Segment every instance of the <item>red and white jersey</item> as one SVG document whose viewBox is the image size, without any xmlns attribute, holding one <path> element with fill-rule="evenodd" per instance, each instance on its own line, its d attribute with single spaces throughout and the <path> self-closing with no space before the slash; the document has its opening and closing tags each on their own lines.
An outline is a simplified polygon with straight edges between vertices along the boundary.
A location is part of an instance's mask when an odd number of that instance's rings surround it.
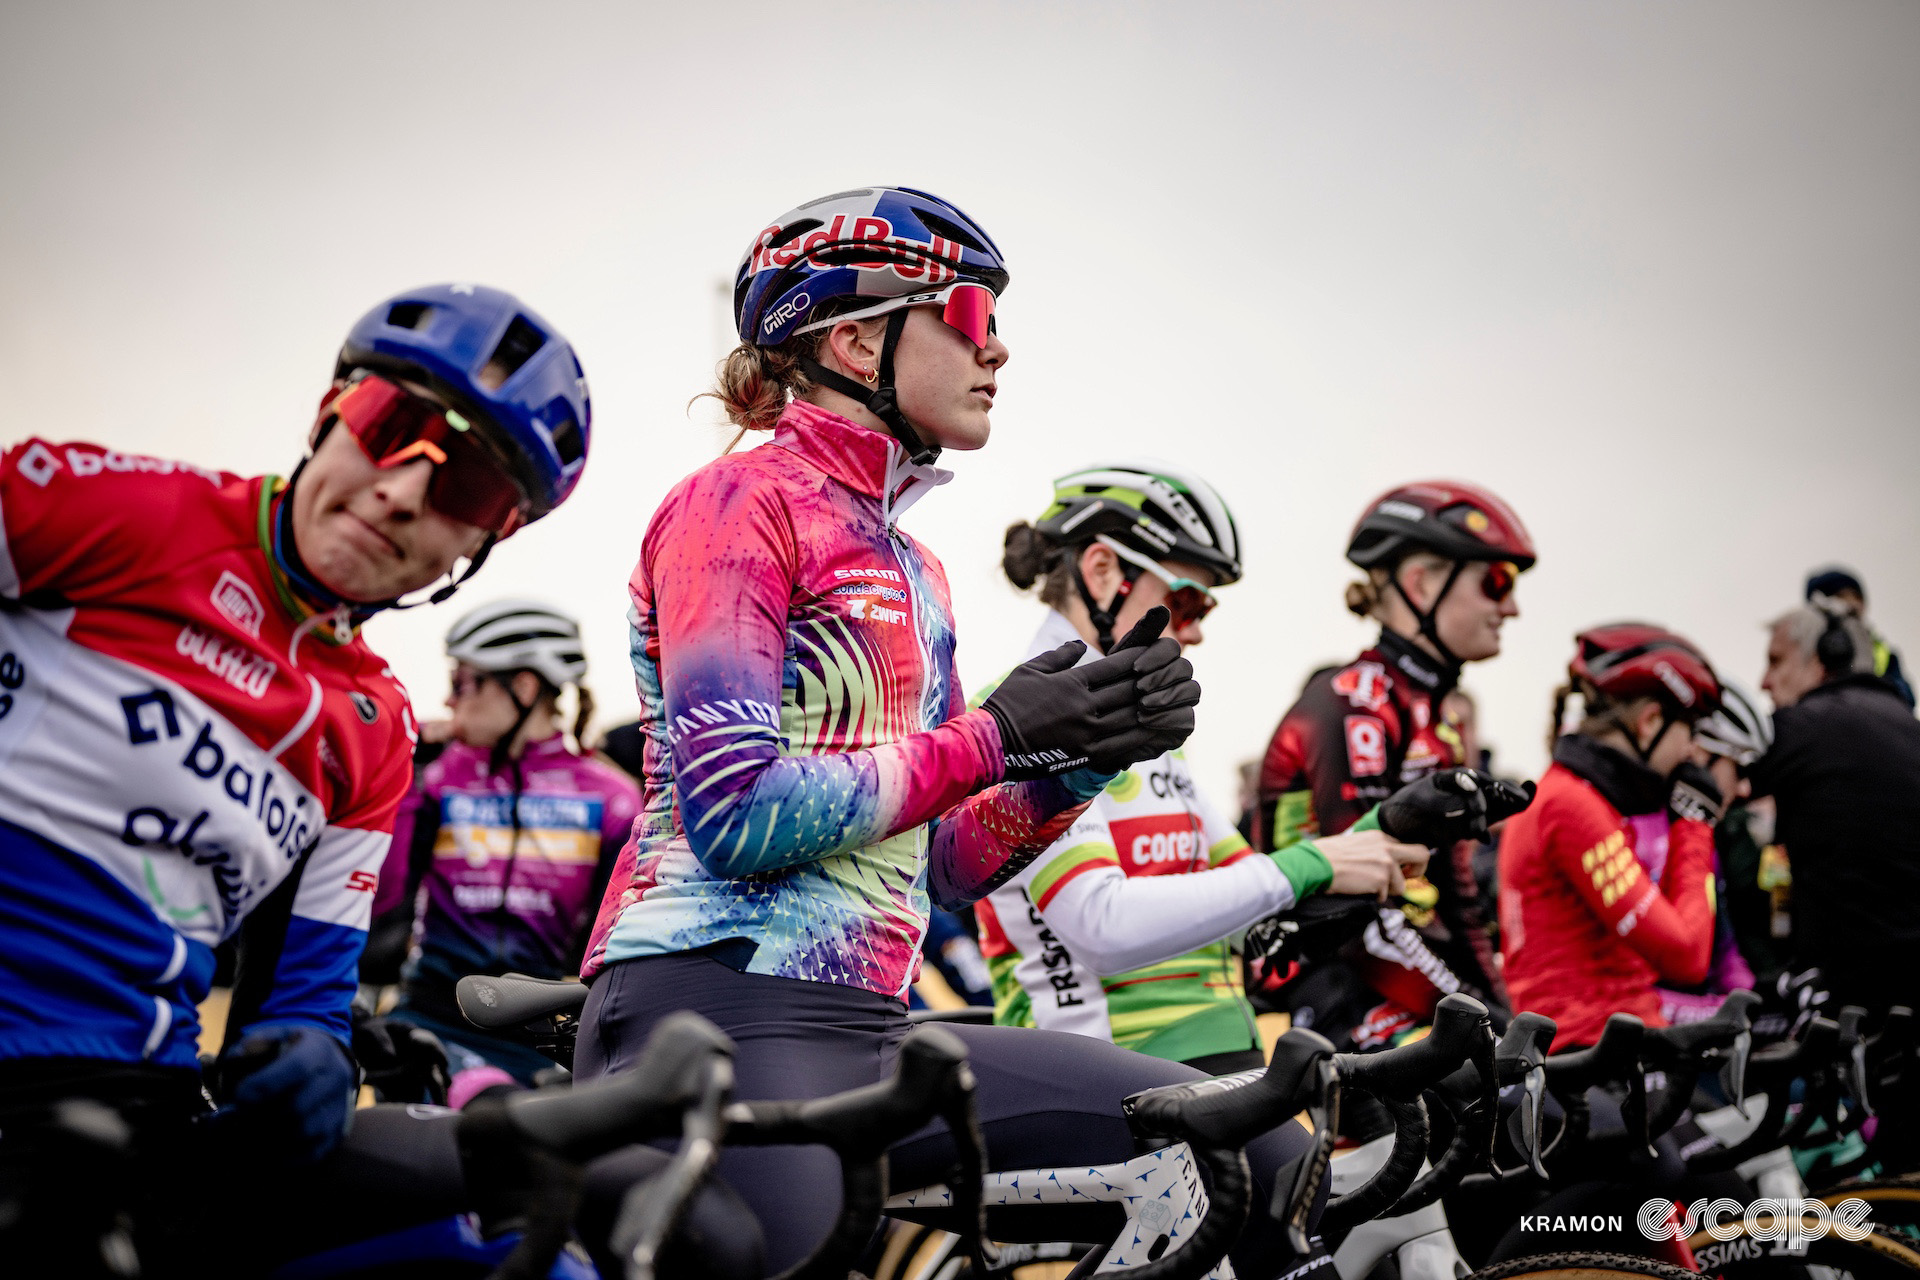
<svg viewBox="0 0 1920 1280">
<path fill-rule="evenodd" d="M 310 1023 L 345 1039 L 357 962 L 397 807 L 408 786 L 414 729 L 404 689 L 357 635 L 338 644 L 332 614 L 300 621 L 283 601 L 265 548 L 273 502 L 268 478 L 249 479 L 87 445 L 27 440 L 0 457 L 0 1058 L 63 1056 L 195 1065 L 196 1006 L 210 986 L 213 952 L 308 854 L 262 1021 Z"/>
</svg>

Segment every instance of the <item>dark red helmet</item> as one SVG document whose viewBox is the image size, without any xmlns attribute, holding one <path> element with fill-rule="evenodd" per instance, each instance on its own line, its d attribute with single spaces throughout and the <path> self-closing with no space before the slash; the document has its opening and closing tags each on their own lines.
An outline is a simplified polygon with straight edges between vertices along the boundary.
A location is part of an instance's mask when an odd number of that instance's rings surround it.
<svg viewBox="0 0 1920 1280">
<path fill-rule="evenodd" d="M 1525 527 L 1507 504 L 1484 488 L 1460 481 L 1422 481 L 1394 488 L 1371 503 L 1353 531 L 1346 554 L 1349 561 L 1362 568 L 1389 567 L 1414 550 L 1427 550 L 1454 560 L 1510 561 L 1523 571 L 1534 564 L 1538 556 Z"/>
<path fill-rule="evenodd" d="M 1690 720 L 1713 713 L 1719 706 L 1722 689 L 1707 659 L 1690 641 L 1655 625 L 1636 622 L 1622 622 L 1591 628 L 1576 636 L 1577 652 L 1569 666 L 1570 675 L 1588 684 L 1616 703 L 1647 695 L 1659 697 L 1676 716 Z"/>
</svg>

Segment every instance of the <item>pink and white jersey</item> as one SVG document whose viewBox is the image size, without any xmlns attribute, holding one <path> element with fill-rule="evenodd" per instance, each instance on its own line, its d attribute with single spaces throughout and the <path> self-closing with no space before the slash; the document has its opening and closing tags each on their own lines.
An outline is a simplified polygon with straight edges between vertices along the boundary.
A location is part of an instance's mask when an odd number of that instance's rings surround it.
<svg viewBox="0 0 1920 1280">
<path fill-rule="evenodd" d="M 195 1066 L 198 1003 L 210 987 L 214 948 L 306 858 L 278 964 L 258 1021 L 311 1023 L 345 1040 L 356 966 L 396 808 L 407 787 L 414 731 L 404 689 L 357 636 L 335 637 L 331 617 L 296 618 L 263 549 L 276 496 L 271 483 L 101 448 L 28 439 L 0 457 L 0 1058 L 61 1056 Z"/>
</svg>

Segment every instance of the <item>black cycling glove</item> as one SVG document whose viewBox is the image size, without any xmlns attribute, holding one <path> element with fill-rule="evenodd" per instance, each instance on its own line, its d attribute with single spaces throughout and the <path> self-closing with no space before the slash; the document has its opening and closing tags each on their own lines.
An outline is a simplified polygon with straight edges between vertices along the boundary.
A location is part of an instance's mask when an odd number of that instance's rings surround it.
<svg viewBox="0 0 1920 1280">
<path fill-rule="evenodd" d="M 1378 918 L 1379 904 L 1372 895 L 1330 895 L 1316 894 L 1277 914 L 1263 918 L 1247 929 L 1242 946 L 1243 955 L 1264 960 L 1269 970 L 1284 967 L 1295 960 L 1304 963 L 1331 957 L 1349 942 L 1361 936 L 1368 925 Z"/>
<path fill-rule="evenodd" d="M 1668 776 L 1672 786 L 1667 806 L 1673 818 L 1699 821 L 1711 825 L 1716 824 L 1724 811 L 1724 799 L 1710 772 L 1691 760 L 1678 765 Z"/>
<path fill-rule="evenodd" d="M 1463 839 L 1487 840 L 1490 826 L 1529 807 L 1535 790 L 1533 783 L 1510 784 L 1479 771 L 1465 768 L 1441 769 L 1399 789 L 1380 805 L 1379 822 L 1381 830 L 1398 841 L 1443 849 Z"/>
<path fill-rule="evenodd" d="M 1109 772 L 1141 759 L 1150 759 L 1183 743 L 1192 730 L 1199 689 L 1176 641 L 1158 638 L 1170 619 L 1167 609 L 1155 607 L 1105 657 L 1083 666 L 1075 666 L 1087 646 L 1081 641 L 1073 641 L 1016 667 L 982 703 L 999 727 L 1005 761 L 1005 779 L 1012 781 L 1044 778 L 1090 765 Z"/>
</svg>

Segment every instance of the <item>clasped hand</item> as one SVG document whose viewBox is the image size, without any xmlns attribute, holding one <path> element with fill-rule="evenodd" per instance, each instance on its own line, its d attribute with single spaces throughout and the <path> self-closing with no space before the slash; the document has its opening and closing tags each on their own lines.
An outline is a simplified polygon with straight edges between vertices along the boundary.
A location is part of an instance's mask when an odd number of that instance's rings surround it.
<svg viewBox="0 0 1920 1280">
<path fill-rule="evenodd" d="M 999 727 L 1008 781 L 1043 778 L 1085 767 L 1108 774 L 1181 746 L 1193 730 L 1200 688 L 1178 642 L 1162 635 L 1170 619 L 1166 608 L 1151 608 L 1104 658 L 1076 666 L 1087 648 L 1083 641 L 1073 641 L 1016 667 L 982 703 Z"/>
</svg>

